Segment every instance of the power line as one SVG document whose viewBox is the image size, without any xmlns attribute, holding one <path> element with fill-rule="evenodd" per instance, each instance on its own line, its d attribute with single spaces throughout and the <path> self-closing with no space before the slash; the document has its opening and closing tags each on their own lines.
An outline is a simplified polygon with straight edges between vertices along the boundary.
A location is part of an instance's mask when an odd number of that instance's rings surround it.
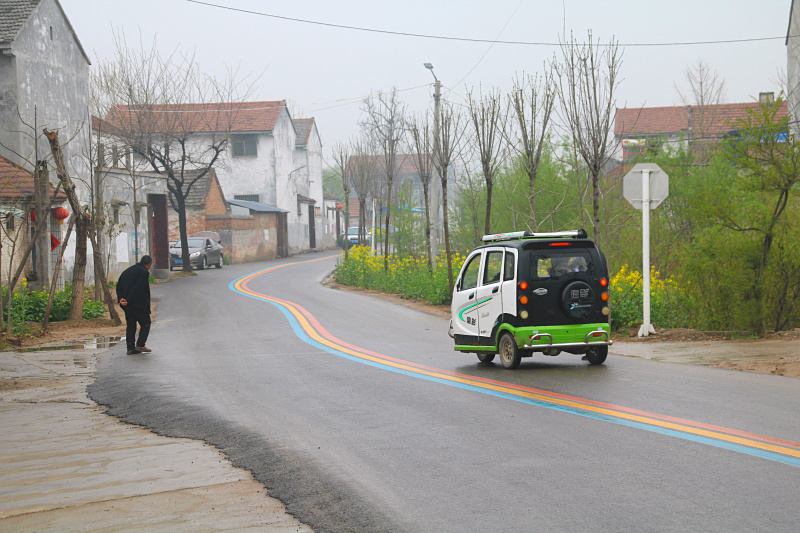
<svg viewBox="0 0 800 533">
<path fill-rule="evenodd" d="M 516 45 L 560 47 L 562 43 L 554 42 L 510 41 L 424 34 L 377 29 L 324 22 L 277 15 L 257 11 L 238 8 L 196 0 L 186 0 L 187 2 L 241 13 L 266 17 L 282 20 L 342 29 L 399 36 L 444 40 L 465 42 Z M 776 40 L 785 40 L 786 36 L 768 37 L 704 41 L 669 42 L 653 43 L 596 43 L 596 46 L 607 47 L 611 46 L 634 47 L 681 46 L 727 44 Z"/>
</svg>

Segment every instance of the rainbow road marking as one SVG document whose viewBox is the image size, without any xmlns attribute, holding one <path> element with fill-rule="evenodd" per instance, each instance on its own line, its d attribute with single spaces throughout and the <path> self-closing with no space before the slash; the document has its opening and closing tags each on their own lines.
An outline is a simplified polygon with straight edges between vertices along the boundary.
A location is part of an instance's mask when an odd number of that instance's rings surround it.
<svg viewBox="0 0 800 533">
<path fill-rule="evenodd" d="M 298 338 L 319 349 L 339 357 L 381 369 L 450 386 L 612 423 L 713 446 L 793 466 L 800 467 L 800 443 L 704 423 L 581 398 L 440 369 L 407 361 L 361 348 L 336 338 L 325 329 L 310 312 L 298 304 L 251 290 L 247 285 L 250 280 L 280 268 L 329 259 L 325 258 L 283 264 L 260 270 L 234 280 L 229 285 L 230 289 L 245 296 L 272 304 L 283 313 Z"/>
</svg>

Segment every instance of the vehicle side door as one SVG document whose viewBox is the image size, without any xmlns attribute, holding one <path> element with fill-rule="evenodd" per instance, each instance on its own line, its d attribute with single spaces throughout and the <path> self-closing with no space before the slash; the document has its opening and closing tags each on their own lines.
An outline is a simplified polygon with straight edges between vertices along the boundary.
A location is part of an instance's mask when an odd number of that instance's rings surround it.
<svg viewBox="0 0 800 533">
<path fill-rule="evenodd" d="M 476 295 L 480 278 L 481 262 L 483 255 L 482 251 L 478 250 L 469 255 L 465 261 L 455 285 L 451 305 L 451 313 L 454 335 L 477 337 L 479 332 L 478 321 L 479 314 L 476 305 Z"/>
<path fill-rule="evenodd" d="M 478 313 L 479 337 L 490 337 L 495 325 L 503 312 L 503 304 L 502 293 L 504 248 L 486 249 L 484 252 L 480 283 L 476 291 L 476 306 Z"/>
</svg>

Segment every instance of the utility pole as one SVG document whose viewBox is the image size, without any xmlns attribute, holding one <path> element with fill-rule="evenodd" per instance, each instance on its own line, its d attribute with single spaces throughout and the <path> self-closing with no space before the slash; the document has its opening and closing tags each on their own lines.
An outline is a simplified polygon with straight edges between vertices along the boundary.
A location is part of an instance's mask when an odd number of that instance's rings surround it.
<svg viewBox="0 0 800 533">
<path fill-rule="evenodd" d="M 439 138 L 440 122 L 440 109 L 441 87 L 441 82 L 435 74 L 431 63 L 424 63 L 425 68 L 429 69 L 434 77 L 435 81 L 434 86 L 434 155 L 436 168 L 438 168 L 438 162 L 436 162 L 440 155 L 440 142 Z M 435 257 L 437 244 L 436 246 L 435 239 L 431 241 L 431 246 L 432 250 L 430 250 L 431 257 Z"/>
<path fill-rule="evenodd" d="M 36 163 L 34 175 L 35 186 L 34 195 L 34 200 L 36 219 L 36 227 L 41 226 L 35 246 L 34 269 L 36 276 L 36 281 L 30 284 L 32 290 L 40 290 L 48 286 L 49 274 L 50 243 L 48 227 L 49 219 L 49 180 L 47 164 L 43 159 Z"/>
</svg>

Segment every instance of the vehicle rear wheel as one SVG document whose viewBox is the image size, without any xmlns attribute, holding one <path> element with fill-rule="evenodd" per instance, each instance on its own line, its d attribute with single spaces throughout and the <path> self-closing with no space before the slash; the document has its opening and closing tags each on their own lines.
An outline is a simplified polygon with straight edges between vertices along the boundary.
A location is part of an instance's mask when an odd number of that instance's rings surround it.
<svg viewBox="0 0 800 533">
<path fill-rule="evenodd" d="M 223 254 L 220 254 L 219 258 L 219 262 L 214 266 L 217 268 L 222 268 L 223 266 Z"/>
<path fill-rule="evenodd" d="M 521 359 L 521 353 L 517 346 L 515 339 L 510 333 L 505 332 L 500 336 L 499 347 L 499 352 L 500 360 L 504 368 L 509 369 L 514 369 L 519 366 Z"/>
<path fill-rule="evenodd" d="M 493 361 L 495 357 L 495 354 L 491 353 L 478 353 L 477 356 L 480 362 L 487 363 L 489 363 Z"/>
<path fill-rule="evenodd" d="M 588 349 L 584 358 L 586 360 L 592 365 L 598 365 L 604 363 L 607 357 L 608 351 L 608 346 L 596 346 Z"/>
</svg>

